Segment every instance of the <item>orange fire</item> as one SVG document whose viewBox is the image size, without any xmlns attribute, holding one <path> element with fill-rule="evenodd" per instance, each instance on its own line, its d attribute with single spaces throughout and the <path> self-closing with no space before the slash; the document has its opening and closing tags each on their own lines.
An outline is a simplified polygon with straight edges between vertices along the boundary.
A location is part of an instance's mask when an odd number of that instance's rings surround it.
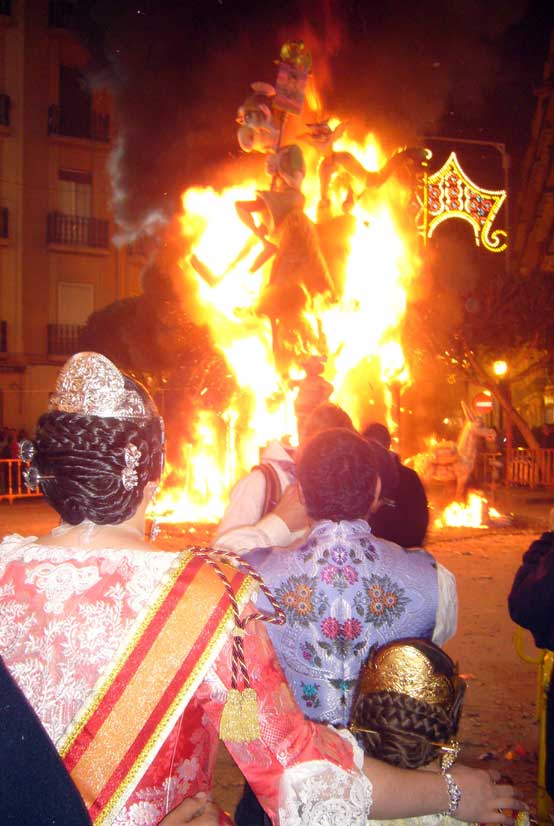
<svg viewBox="0 0 554 826">
<path fill-rule="evenodd" d="M 488 500 L 478 492 L 469 492 L 466 503 L 456 501 L 449 504 L 434 522 L 434 527 L 438 529 L 448 527 L 490 528 L 492 524 L 501 524 L 510 518 L 501 515 L 497 509 L 489 505 Z"/>
<path fill-rule="evenodd" d="M 216 521 L 221 517 L 231 484 L 259 460 L 259 445 L 287 436 L 296 444 L 294 405 L 295 389 L 279 375 L 274 363 L 270 320 L 254 311 L 271 267 L 271 261 L 254 274 L 249 269 L 262 247 L 236 215 L 235 201 L 254 199 L 256 190 L 270 188 L 264 172 L 259 179 L 248 179 L 219 191 L 211 187 L 189 189 L 183 193 L 181 227 L 190 251 L 181 263 L 187 311 L 192 307 L 195 320 L 208 325 L 217 348 L 222 352 L 242 392 L 219 417 L 206 411 L 200 412 L 192 442 L 181 445 L 180 467 L 169 469 L 162 493 L 155 506 L 156 517 L 181 522 Z M 386 184 L 359 197 L 351 210 L 356 222 L 350 239 L 342 293 L 336 302 L 315 301 L 312 312 L 304 314 L 303 323 L 316 334 L 321 329 L 327 341 L 328 354 L 324 375 L 336 388 L 331 400 L 347 409 L 356 425 L 363 423 L 376 381 L 387 391 L 392 384 L 407 386 L 411 377 L 399 339 L 410 283 L 417 277 L 420 263 L 414 233 L 410 237 L 402 228 L 409 193 L 392 177 Z M 334 146 L 355 156 L 368 171 L 378 169 L 386 159 L 372 134 L 359 143 L 346 132 Z M 306 214 L 315 221 L 319 195 L 318 152 L 310 147 L 303 147 L 308 169 L 303 188 L 306 199 Z M 344 194 L 339 175 L 331 194 L 333 214 L 340 215 Z M 288 378 L 299 379 L 304 374 L 299 360 Z M 193 258 L 207 269 L 202 277 L 191 264 Z"/>
</svg>

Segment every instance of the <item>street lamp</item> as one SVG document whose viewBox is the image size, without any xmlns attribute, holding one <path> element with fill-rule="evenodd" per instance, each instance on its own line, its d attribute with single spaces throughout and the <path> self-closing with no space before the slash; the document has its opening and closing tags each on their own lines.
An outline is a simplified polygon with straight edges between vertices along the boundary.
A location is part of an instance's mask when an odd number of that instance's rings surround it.
<svg viewBox="0 0 554 826">
<path fill-rule="evenodd" d="M 507 373 L 508 366 L 507 363 L 503 360 L 498 360 L 493 363 L 493 372 L 496 377 L 501 378 Z"/>
</svg>

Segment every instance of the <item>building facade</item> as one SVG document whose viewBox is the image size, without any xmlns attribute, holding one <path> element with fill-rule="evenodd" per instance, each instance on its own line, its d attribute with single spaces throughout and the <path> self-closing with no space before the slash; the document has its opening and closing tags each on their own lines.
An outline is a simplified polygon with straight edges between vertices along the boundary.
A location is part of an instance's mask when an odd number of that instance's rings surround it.
<svg viewBox="0 0 554 826">
<path fill-rule="evenodd" d="M 554 32 L 544 66 L 542 81 L 535 90 L 536 105 L 531 128 L 531 133 L 521 170 L 512 245 L 512 257 L 514 265 L 523 279 L 535 273 L 550 282 L 554 271 Z M 531 427 L 538 428 L 545 423 L 554 425 L 554 364 L 551 359 L 545 366 L 540 359 L 540 354 L 535 354 L 535 359 L 542 365 L 534 371 L 523 371 L 525 378 L 513 386 L 514 403 Z"/>
<path fill-rule="evenodd" d="M 90 91 L 83 77 L 88 54 L 70 32 L 73 4 L 68 0 L 0 0 L 0 426 L 32 430 L 38 414 L 43 413 L 60 364 L 76 349 L 79 331 L 90 313 L 118 299 L 140 292 L 140 274 L 145 262 L 140 247 L 119 247 L 111 243 L 115 230 L 110 204 L 111 188 L 108 161 L 117 129 L 109 93 L 103 90 Z"/>
</svg>

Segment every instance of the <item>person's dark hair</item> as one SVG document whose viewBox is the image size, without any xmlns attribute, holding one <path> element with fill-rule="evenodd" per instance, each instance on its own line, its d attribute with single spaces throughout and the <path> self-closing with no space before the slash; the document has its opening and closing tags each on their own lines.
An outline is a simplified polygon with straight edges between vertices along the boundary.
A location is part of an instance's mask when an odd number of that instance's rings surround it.
<svg viewBox="0 0 554 826">
<path fill-rule="evenodd" d="M 340 407 L 330 402 L 325 402 L 315 407 L 305 421 L 302 433 L 302 439 L 306 440 L 320 432 L 332 428 L 344 428 L 355 432 L 355 429 L 351 419 L 347 412 Z"/>
<path fill-rule="evenodd" d="M 389 449 L 391 444 L 391 436 L 386 426 L 378 422 L 372 422 L 363 429 L 362 436 L 369 441 L 375 441 L 387 449 Z"/>
<path fill-rule="evenodd" d="M 158 416 L 143 420 L 133 420 L 89 415 L 85 416 L 56 411 L 45 414 L 39 418 L 34 445 L 36 452 L 32 462 L 41 476 L 41 488 L 48 502 L 66 522 L 75 525 L 86 519 L 98 524 L 117 524 L 131 518 L 141 501 L 144 488 L 148 481 L 156 481 L 161 473 L 163 450 L 163 422 Z M 140 454 L 136 468 L 137 484 L 129 489 L 124 486 L 122 472 L 127 468 L 126 451 L 131 444 L 137 447 Z"/>
<path fill-rule="evenodd" d="M 381 481 L 381 486 L 380 499 L 395 500 L 399 482 L 399 471 L 398 462 L 395 455 L 376 441 L 371 440 L 368 442 L 373 459 L 374 467 Z"/>
<path fill-rule="evenodd" d="M 426 673 L 429 680 L 441 674 L 451 685 L 451 702 L 427 702 L 395 690 L 363 692 L 363 670 L 360 679 L 360 687 L 352 707 L 351 724 L 366 753 L 390 764 L 405 768 L 417 768 L 428 764 L 444 753 L 440 747 L 441 743 L 446 745 L 457 735 L 465 690 L 465 681 L 459 677 L 456 665 L 443 650 L 430 641 L 422 639 L 405 639 L 388 644 L 370 655 L 368 663 L 388 648 L 407 645 L 414 647 L 424 654 L 431 667 Z M 402 657 L 397 662 L 402 669 Z M 356 727 L 367 730 L 356 732 Z"/>
<path fill-rule="evenodd" d="M 298 477 L 303 493 L 308 514 L 313 519 L 328 519 L 333 521 L 361 519 L 367 518 L 374 496 L 377 477 L 369 444 L 354 431 L 343 428 L 332 428 L 318 433 L 306 443 L 300 455 L 298 466 Z"/>
</svg>

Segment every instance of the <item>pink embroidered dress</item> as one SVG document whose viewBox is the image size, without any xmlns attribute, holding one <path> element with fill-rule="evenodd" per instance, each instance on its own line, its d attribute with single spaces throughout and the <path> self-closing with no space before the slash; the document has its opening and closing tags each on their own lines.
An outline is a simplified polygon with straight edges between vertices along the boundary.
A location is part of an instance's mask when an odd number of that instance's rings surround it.
<svg viewBox="0 0 554 826">
<path fill-rule="evenodd" d="M 114 664 L 125 654 L 145 617 L 161 603 L 160 595 L 176 568 L 191 559 L 189 553 L 112 549 L 98 550 L 38 544 L 35 538 L 10 535 L 0 545 L 0 651 L 62 755 L 79 730 L 84 709 L 95 706 L 95 693 L 110 677 Z M 350 736 L 305 720 L 294 701 L 276 659 L 263 622 L 249 622 L 243 642 L 252 686 L 258 694 L 261 736 L 252 742 L 225 743 L 275 824 L 283 826 L 353 826 L 365 824 L 372 800 L 371 784 L 362 772 L 363 755 Z M 200 634 L 190 674 L 188 694 L 180 694 L 168 708 L 159 739 L 136 763 L 130 785 L 114 805 L 106 807 L 94 822 L 119 826 L 153 826 L 185 796 L 211 788 L 221 714 L 231 682 L 231 621 L 216 635 Z M 119 722 L 122 742 L 141 704 L 140 700 Z M 252 586 L 238 597 L 240 612 L 251 611 Z M 206 581 L 218 582 L 216 574 L 204 564 L 201 568 Z M 110 743 L 99 744 L 104 753 L 111 751 Z M 175 663 L 180 664 L 180 651 L 174 650 Z"/>
</svg>

